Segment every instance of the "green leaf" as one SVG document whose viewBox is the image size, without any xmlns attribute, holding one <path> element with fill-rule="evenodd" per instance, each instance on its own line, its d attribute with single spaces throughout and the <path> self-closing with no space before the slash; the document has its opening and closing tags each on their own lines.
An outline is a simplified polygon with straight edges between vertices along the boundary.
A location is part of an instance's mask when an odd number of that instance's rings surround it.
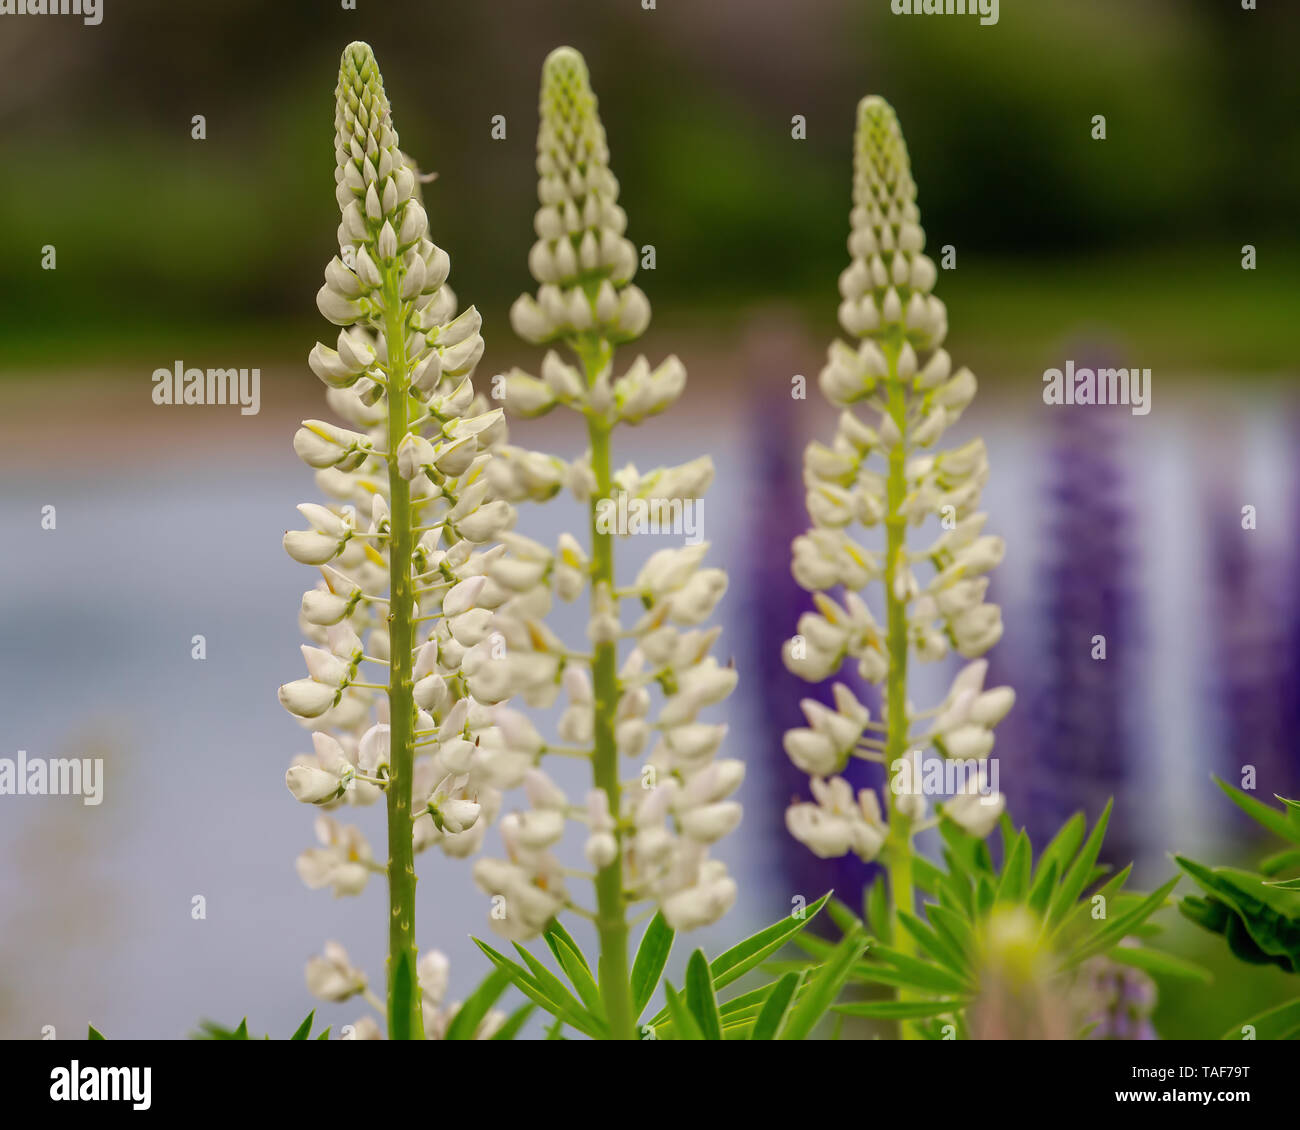
<svg viewBox="0 0 1300 1130">
<path fill-rule="evenodd" d="M 994 876 L 994 870 L 986 844 L 982 841 L 971 836 L 954 823 L 950 818 L 941 818 L 939 829 L 942 837 L 952 856 L 963 870 L 976 879 L 981 875 Z"/>
<path fill-rule="evenodd" d="M 514 947 L 542 988 L 552 1000 L 563 1003 L 567 1009 L 590 1017 L 599 1027 L 604 1028 L 604 1018 L 583 1005 L 567 988 L 559 978 L 538 959 L 519 943 L 512 943 Z"/>
<path fill-rule="evenodd" d="M 87 1039 L 93 1041 L 102 1041 L 107 1038 L 91 1023 L 88 1027 L 88 1034 Z"/>
<path fill-rule="evenodd" d="M 1293 868 L 1300 868 L 1300 849 L 1290 849 L 1265 858 L 1259 865 L 1259 870 L 1264 874 L 1270 876 L 1275 875 L 1279 872 Z"/>
<path fill-rule="evenodd" d="M 672 1038 L 679 1040 L 704 1040 L 705 1037 L 693 1015 L 681 997 L 669 982 L 665 982 L 665 991 L 668 1015 L 672 1023 Z"/>
<path fill-rule="evenodd" d="M 797 944 L 816 944 L 827 948 L 830 944 L 802 932 L 830 898 L 830 891 L 812 904 L 805 908 L 802 918 L 787 917 L 744 940 L 715 958 L 710 966 L 715 992 L 736 980 L 759 965 L 791 939 Z M 648 1021 L 651 1026 L 659 1026 L 668 1014 L 666 1007 Z"/>
<path fill-rule="evenodd" d="M 1041 918 L 1045 915 L 1054 893 L 1059 864 L 1057 860 L 1050 860 L 1045 870 L 1041 865 L 1031 887 L 1027 903 L 1030 910 Z"/>
<path fill-rule="evenodd" d="M 247 1040 L 250 1038 L 248 1033 L 246 1016 L 241 1021 L 234 1033 L 232 1038 L 236 1040 Z"/>
<path fill-rule="evenodd" d="M 1056 925 L 1074 905 L 1088 884 L 1098 857 L 1112 810 L 1113 800 L 1108 800 L 1102 813 L 1078 856 L 1070 866 L 1051 901 L 1048 916 L 1048 925 Z"/>
<path fill-rule="evenodd" d="M 824 960 L 833 950 L 836 943 L 809 933 L 803 933 L 792 938 L 792 942 L 796 947 L 815 959 Z"/>
<path fill-rule="evenodd" d="M 561 926 L 556 932 L 549 927 L 543 936 L 553 954 L 574 987 L 586 1008 L 596 1017 L 604 1019 L 604 1007 L 599 988 L 587 964 L 572 939 Z"/>
<path fill-rule="evenodd" d="M 392 969 L 389 1014 L 389 1023 L 392 1029 L 392 1039 L 409 1040 L 415 1037 L 414 1023 L 411 1018 L 420 1007 L 418 980 L 415 965 L 415 958 L 408 948 L 404 948 L 396 956 Z"/>
<path fill-rule="evenodd" d="M 491 1040 L 514 1040 L 537 1007 L 534 1003 L 528 1002 L 521 1006 L 511 1013 L 500 1029 L 492 1035 Z"/>
<path fill-rule="evenodd" d="M 949 994 L 954 993 L 971 993 L 974 987 L 964 978 L 953 973 L 944 967 L 877 944 L 870 949 L 870 957 L 887 963 L 906 978 L 912 986 L 929 992 Z M 854 971 L 855 977 L 867 978 L 868 972 L 873 970 L 872 959 L 858 963 Z"/>
<path fill-rule="evenodd" d="M 995 901 L 1010 904 L 1020 903 L 1029 886 L 1032 862 L 1032 851 L 1027 833 L 1023 831 L 1016 837 L 1009 856 L 1004 863 Z"/>
<path fill-rule="evenodd" d="M 321 1034 L 316 1037 L 317 1041 L 328 1041 L 330 1037 L 331 1027 L 327 1026 Z"/>
<path fill-rule="evenodd" d="M 686 971 L 685 990 L 686 1005 L 698 1023 L 705 1040 L 720 1040 L 722 1036 L 717 1004 L 708 960 L 703 951 L 697 948 L 690 957 Z"/>
<path fill-rule="evenodd" d="M 490 972 L 457 1011 L 446 1031 L 445 1040 L 473 1040 L 482 1021 L 513 979 L 507 971 L 497 968 Z"/>
<path fill-rule="evenodd" d="M 668 925 L 660 912 L 656 912 L 644 932 L 635 957 L 630 979 L 634 1016 L 639 1018 L 652 997 L 661 977 L 670 953 L 674 938 L 674 932 Z"/>
<path fill-rule="evenodd" d="M 846 935 L 829 958 L 810 979 L 808 989 L 788 1016 L 779 1038 L 783 1040 L 806 1040 L 816 1025 L 834 1002 L 859 959 L 867 948 L 868 939 L 860 928 Z"/>
<path fill-rule="evenodd" d="M 1277 810 L 1227 783 L 1215 775 L 1214 781 L 1231 800 L 1254 820 L 1283 839 L 1300 846 L 1300 826 L 1287 819 L 1286 812 Z"/>
<path fill-rule="evenodd" d="M 793 936 L 800 933 L 817 915 L 831 896 L 829 892 L 805 909 L 801 918 L 788 916 L 739 943 L 714 959 L 710 966 L 715 990 L 720 989 L 733 982 L 758 965 Z"/>
<path fill-rule="evenodd" d="M 906 931 L 914 937 L 920 946 L 936 960 L 958 974 L 964 969 L 965 964 L 963 956 L 955 947 L 941 937 L 930 927 L 911 914 L 899 909 L 898 914 L 899 921 Z"/>
<path fill-rule="evenodd" d="M 472 939 L 497 967 L 509 971 L 512 980 L 524 995 L 555 1017 L 560 1025 L 566 1024 L 596 1039 L 604 1039 L 608 1035 L 604 1025 L 584 1010 L 552 974 L 549 980 L 562 991 L 559 999 L 552 999 L 550 988 L 544 987 L 542 980 L 495 950 L 479 939 Z M 547 1038 L 558 1038 L 558 1028 L 554 1028 L 555 1035 Z"/>
<path fill-rule="evenodd" d="M 1066 914 L 1051 933 L 1049 937 L 1068 936 L 1076 925 L 1089 919 L 1090 910 L 1094 900 L 1103 899 L 1108 903 L 1120 898 L 1122 889 L 1132 870 L 1132 864 L 1130 864 L 1096 890 L 1088 900 L 1078 902 Z"/>
<path fill-rule="evenodd" d="M 1074 950 L 1065 964 L 1066 968 L 1074 967 L 1091 956 L 1103 952 L 1116 945 L 1137 925 L 1161 908 L 1168 896 L 1182 877 L 1176 875 L 1172 879 L 1142 900 L 1136 907 L 1121 914 L 1112 920 L 1093 937 Z"/>
<path fill-rule="evenodd" d="M 1300 1031 L 1300 998 L 1255 1015 L 1223 1035 L 1222 1040 L 1233 1040 L 1246 1038 L 1243 1029 L 1250 1025 L 1254 1030 L 1253 1039 L 1282 1040 L 1294 1038 Z"/>
<path fill-rule="evenodd" d="M 309 1040 L 314 1021 L 314 1008 L 290 1037 L 290 1041 L 304 1041 Z"/>
<path fill-rule="evenodd" d="M 1074 856 L 1083 840 L 1086 827 L 1086 821 L 1083 812 L 1076 812 L 1062 826 L 1039 857 L 1033 886 L 1036 890 L 1042 882 L 1047 871 L 1054 863 L 1057 876 L 1064 874 L 1070 861 Z"/>
<path fill-rule="evenodd" d="M 921 1001 L 875 1001 L 855 1002 L 834 1006 L 833 1011 L 849 1015 L 880 1019 L 926 1019 L 958 1012 L 968 1003 L 969 998 L 951 1000 Z"/>
<path fill-rule="evenodd" d="M 850 931 L 856 926 L 860 925 L 861 921 L 847 905 L 835 898 L 829 898 L 826 905 L 827 913 L 839 928 L 842 934 Z"/>
<path fill-rule="evenodd" d="M 968 918 L 972 917 L 975 912 L 972 883 L 965 874 L 958 872 L 945 875 L 939 891 L 940 903 L 951 907 Z"/>
<path fill-rule="evenodd" d="M 1175 856 L 1175 861 L 1209 893 L 1232 911 L 1229 918 L 1211 909 L 1208 913 L 1218 915 L 1218 932 L 1224 933 L 1236 954 L 1248 961 L 1260 959 L 1253 956 L 1253 950 L 1259 950 L 1268 959 L 1294 972 L 1300 972 L 1300 893 L 1271 884 L 1257 874 L 1232 868 L 1216 868 L 1211 870 L 1181 856 Z M 1254 946 L 1243 945 L 1242 934 L 1247 935 Z"/>
<path fill-rule="evenodd" d="M 936 894 L 942 882 L 946 876 L 944 871 L 922 856 L 918 855 L 913 858 L 913 875 L 915 886 L 924 893 Z M 884 887 L 883 879 L 877 879 L 877 885 Z"/>
<path fill-rule="evenodd" d="M 886 884 L 882 874 L 872 884 L 865 899 L 865 910 L 868 922 L 874 935 L 887 944 L 891 942 L 892 920 L 886 892 Z"/>
<path fill-rule="evenodd" d="M 583 966 L 590 973 L 590 966 L 576 941 L 569 933 L 557 917 L 553 917 L 548 924 L 544 934 L 548 939 L 553 936 L 563 940 L 577 957 Z"/>
<path fill-rule="evenodd" d="M 798 991 L 803 975 L 803 971 L 787 973 L 773 986 L 756 1019 L 749 1037 L 752 1040 L 760 1040 L 769 1041 L 777 1038 Z"/>
<path fill-rule="evenodd" d="M 977 948 L 972 927 L 968 919 L 963 915 L 943 905 L 926 905 L 925 910 L 930 923 L 940 936 L 962 955 L 963 961 L 962 970 L 968 969 L 975 956 Z"/>
<path fill-rule="evenodd" d="M 1117 945 L 1109 956 L 1115 962 L 1138 969 L 1156 976 L 1164 976 L 1208 984 L 1213 981 L 1213 974 L 1202 966 L 1177 956 L 1161 951 L 1142 947 Z"/>
</svg>

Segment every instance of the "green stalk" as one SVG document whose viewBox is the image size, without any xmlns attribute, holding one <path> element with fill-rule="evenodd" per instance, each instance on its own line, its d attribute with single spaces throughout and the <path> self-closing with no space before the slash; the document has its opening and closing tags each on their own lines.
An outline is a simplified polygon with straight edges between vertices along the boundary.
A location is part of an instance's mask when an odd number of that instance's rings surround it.
<svg viewBox="0 0 1300 1130">
<path fill-rule="evenodd" d="M 398 471 L 397 449 L 408 431 L 408 385 L 410 373 L 406 353 L 406 326 L 397 265 L 384 269 L 385 331 L 388 350 L 388 473 L 391 517 L 389 634 L 391 659 L 388 692 L 390 720 L 390 771 L 386 793 L 389 855 L 387 870 L 390 901 L 387 1001 L 389 1038 L 424 1040 L 422 1013 L 416 968 L 417 956 L 414 928 L 416 881 L 411 810 L 414 757 L 413 640 L 413 589 L 410 568 L 413 540 L 409 484 Z"/>
<path fill-rule="evenodd" d="M 890 450 L 887 487 L 886 544 L 886 570 L 885 577 L 889 663 L 886 691 L 888 718 L 885 758 L 890 785 L 887 789 L 889 829 L 884 858 L 894 915 L 891 944 L 902 953 L 913 956 L 916 949 L 911 935 L 902 927 L 897 916 L 899 911 L 915 912 L 910 818 L 898 809 L 898 795 L 892 786 L 908 747 L 908 722 L 906 717 L 908 650 L 906 605 L 895 596 L 895 576 L 905 564 L 906 520 L 899 512 L 906 495 L 905 448 L 901 442 Z M 901 343 L 893 342 L 883 345 L 889 368 L 887 379 L 888 396 L 887 409 L 901 436 L 905 433 L 906 405 L 903 387 L 896 373 Z M 900 1038 L 907 1039 L 914 1036 L 906 1022 L 900 1021 Z M 897 995 L 900 1002 L 909 998 L 901 988 Z"/>
<path fill-rule="evenodd" d="M 612 863 L 598 871 L 595 882 L 600 953 L 598 964 L 599 987 L 612 1040 L 634 1040 L 636 1035 L 631 998 L 627 950 L 629 937 L 622 874 L 622 830 L 617 827 L 620 805 L 618 750 L 615 738 L 615 717 L 618 705 L 617 648 L 613 642 L 596 645 L 593 664 L 594 704 L 593 784 L 607 794 L 620 848 Z M 609 422 L 593 411 L 587 415 L 592 468 L 597 483 L 590 502 L 592 549 L 592 609 L 595 613 L 597 588 L 604 582 L 612 592 L 615 584 L 613 535 L 597 529 L 597 508 L 600 500 L 611 497 L 612 483 Z M 602 341 L 595 351 L 579 350 L 589 387 L 609 361 L 609 346 Z"/>
</svg>

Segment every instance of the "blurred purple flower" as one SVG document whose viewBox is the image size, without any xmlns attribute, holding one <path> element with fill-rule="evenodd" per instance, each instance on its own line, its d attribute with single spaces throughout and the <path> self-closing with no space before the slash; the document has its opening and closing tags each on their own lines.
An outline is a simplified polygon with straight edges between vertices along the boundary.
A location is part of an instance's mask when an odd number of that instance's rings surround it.
<svg viewBox="0 0 1300 1130">
<path fill-rule="evenodd" d="M 732 574 L 741 587 L 747 656 L 740 686 L 757 721 L 759 748 L 749 760 L 749 772 L 755 784 L 752 820 L 789 841 L 776 856 L 782 883 L 811 899 L 834 887 L 836 896 L 860 912 L 863 889 L 879 869 L 852 856 L 829 860 L 820 859 L 787 836 L 784 815 L 793 797 L 807 797 L 808 776 L 791 763 L 782 746 L 785 730 L 808 724 L 798 704 L 805 697 L 831 704 L 831 686 L 836 679 L 846 683 L 875 716 L 879 709 L 879 693 L 846 672 L 813 686 L 785 669 L 782 647 L 794 632 L 799 615 L 813 608 L 812 596 L 797 585 L 790 572 L 790 543 L 809 528 L 801 470 L 809 414 L 819 409 L 817 399 L 793 400 L 790 382 L 810 353 L 800 333 L 777 318 L 769 318 L 745 343 L 746 368 L 753 383 L 751 434 L 757 437 L 748 482 L 753 493 L 748 504 L 751 534 L 747 565 Z M 855 759 L 842 775 L 857 788 L 881 785 L 880 768 Z"/>
<path fill-rule="evenodd" d="M 1023 758 L 1005 777 L 1013 816 L 1027 827 L 1035 844 L 1043 847 L 1070 815 L 1081 808 L 1093 820 L 1112 796 L 1116 799 L 1102 853 L 1103 861 L 1125 866 L 1139 850 L 1142 806 L 1130 769 L 1135 755 L 1129 700 L 1141 642 L 1134 582 L 1134 540 L 1124 472 L 1119 457 L 1116 421 L 1103 409 L 1088 407 L 1057 408 L 1048 460 L 1046 501 L 1047 557 L 1042 569 L 1040 622 L 1044 629 L 1033 670 L 999 678 L 1027 691 L 1023 743 L 1011 749 L 1012 757 Z M 1093 658 L 1103 645 L 1105 658 Z"/>
</svg>

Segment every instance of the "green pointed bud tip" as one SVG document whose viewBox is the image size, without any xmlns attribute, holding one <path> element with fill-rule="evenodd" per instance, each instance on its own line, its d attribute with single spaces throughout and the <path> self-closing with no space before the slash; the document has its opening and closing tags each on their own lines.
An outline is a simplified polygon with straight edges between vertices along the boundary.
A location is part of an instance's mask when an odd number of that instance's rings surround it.
<svg viewBox="0 0 1300 1130">
<path fill-rule="evenodd" d="M 858 125 L 860 130 L 899 132 L 897 115 L 890 104 L 879 95 L 869 95 L 862 98 L 858 107 Z"/>
<path fill-rule="evenodd" d="M 910 170 L 910 161 L 898 117 L 890 104 L 879 95 L 868 95 L 859 102 L 856 138 L 856 147 L 859 157 L 869 159 L 879 173 L 883 174 L 891 185 L 899 174 Z"/>
<path fill-rule="evenodd" d="M 377 65 L 373 51 L 369 44 L 363 41 L 354 41 L 345 48 L 342 57 L 341 66 L 344 71 L 351 70 L 365 77 L 367 68 L 373 68 L 377 72 Z"/>
<path fill-rule="evenodd" d="M 562 46 L 553 50 L 547 57 L 543 66 L 543 78 L 544 84 L 566 87 L 585 86 L 589 85 L 589 74 L 584 58 L 576 49 L 568 46 Z"/>
</svg>

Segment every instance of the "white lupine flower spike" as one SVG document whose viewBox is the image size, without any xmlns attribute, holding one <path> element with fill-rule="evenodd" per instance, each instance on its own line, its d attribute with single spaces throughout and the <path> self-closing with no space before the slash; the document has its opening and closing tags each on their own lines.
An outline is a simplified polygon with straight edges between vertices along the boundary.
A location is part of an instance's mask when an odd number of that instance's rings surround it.
<svg viewBox="0 0 1300 1130">
<path fill-rule="evenodd" d="M 809 777 L 813 802 L 796 802 L 787 813 L 788 831 L 821 858 L 853 854 L 885 864 L 893 908 L 913 913 L 913 837 L 928 826 L 926 798 L 910 783 L 924 751 L 967 763 L 967 786 L 939 808 L 940 816 L 972 835 L 986 837 L 1001 817 L 1004 802 L 987 770 L 994 728 L 1015 702 L 1011 688 L 984 689 L 985 653 L 1002 635 L 1000 610 L 984 601 L 988 573 L 1003 558 L 1003 539 L 982 534 L 986 516 L 976 510 L 990 468 L 982 439 L 945 452 L 936 445 L 974 397 L 975 379 L 966 369 L 955 370 L 943 345 L 947 330 L 946 307 L 931 293 L 938 273 L 927 255 L 907 152 L 894 111 L 879 97 L 867 97 L 858 106 L 849 266 L 840 276 L 840 323 L 855 343 L 833 342 L 819 384 L 826 398 L 843 410 L 832 441 L 808 445 L 803 468 L 812 528 L 793 543 L 792 571 L 797 583 L 813 593 L 817 610 L 801 617 L 784 655 L 791 670 L 810 681 L 821 681 L 851 662 L 859 678 L 883 685 L 883 718 L 874 720 L 845 685 L 834 686 L 834 708 L 809 699 L 802 704 L 809 725 L 785 734 L 785 752 Z M 943 703 L 923 716 L 912 712 L 908 699 L 909 660 L 940 661 L 953 652 L 968 660 Z M 884 806 L 870 789 L 855 794 L 841 774 L 853 757 L 884 763 L 889 776 Z M 927 551 L 908 550 L 907 529 L 930 524 L 940 531 Z M 874 589 L 885 622 L 876 619 L 859 591 Z M 892 944 L 911 953 L 911 936 L 895 926 Z M 872 547 L 866 545 L 876 527 L 884 527 Z"/>
<path fill-rule="evenodd" d="M 300 856 L 298 869 L 306 885 L 356 895 L 374 872 L 385 875 L 390 893 L 386 1027 L 394 1039 L 441 1035 L 451 1018 L 440 999 L 421 998 L 414 929 L 415 852 L 434 844 L 453 857 L 475 852 L 500 805 L 499 786 L 517 772 L 488 712 L 468 696 L 466 662 L 490 618 L 487 572 L 495 539 L 513 523 L 513 508 L 492 487 L 485 469 L 504 436 L 502 413 L 475 396 L 470 377 L 484 348 L 476 310 L 461 311 L 447 282 L 449 257 L 431 241 L 416 167 L 401 150 L 375 59 L 368 45 L 353 42 L 343 53 L 336 95 L 335 138 L 338 255 L 329 262 L 316 305 L 341 332 L 313 349 L 307 363 L 327 387 L 326 401 L 343 423 L 307 419 L 293 442 L 329 502 L 298 507 L 308 527 L 284 534 L 288 555 L 321 571 L 300 608 L 307 676 L 280 687 L 280 702 L 313 731 L 314 754 L 297 757 L 285 776 L 290 793 L 301 802 L 325 808 L 372 803 L 383 793 L 387 811 L 387 864 L 378 862 L 360 829 L 321 814 L 317 826 L 319 845 Z M 316 994 L 334 1001 L 367 990 L 338 947 L 310 964 L 307 979 Z"/>
<path fill-rule="evenodd" d="M 592 789 L 572 802 L 550 777 L 533 768 L 523 774 L 527 808 L 502 818 L 507 859 L 481 859 L 474 877 L 504 911 L 491 916 L 494 929 L 515 941 L 539 935 L 571 902 L 555 854 L 571 823 L 583 824 L 583 855 L 596 872 L 594 916 L 599 937 L 600 1036 L 636 1038 L 628 953 L 629 919 L 641 903 L 657 911 L 664 930 L 686 930 L 716 922 L 736 898 L 735 884 L 708 850 L 737 826 L 742 812 L 733 795 L 744 774 L 741 762 L 713 762 L 725 728 L 696 720 L 699 713 L 723 700 L 735 686 L 736 673 L 707 654 L 717 632 L 700 629 L 726 591 L 726 573 L 701 567 L 708 545 L 660 549 L 625 589 L 615 571 L 617 538 L 638 531 L 617 519 L 631 501 L 672 500 L 694 507 L 714 476 L 710 459 L 642 473 L 630 466 L 615 472 L 610 439 L 619 424 L 636 425 L 669 408 L 685 388 L 686 370 L 675 356 L 656 364 L 640 356 L 619 371 L 614 348 L 640 337 L 650 318 L 649 300 L 631 281 L 637 265 L 586 66 L 577 51 L 560 47 L 543 64 L 537 155 L 539 207 L 529 267 L 540 288 L 516 301 L 510 317 L 521 338 L 549 346 L 535 375 L 514 369 L 504 380 L 506 410 L 527 418 L 564 406 L 582 414 L 590 449 L 570 466 L 549 455 L 506 446 L 486 474 L 504 499 L 545 501 L 566 485 L 590 509 L 592 524 L 586 539 L 565 533 L 553 549 L 508 535 L 505 552 L 487 571 L 493 632 L 504 645 L 466 661 L 469 690 L 480 701 L 501 703 L 513 694 L 529 706 L 547 706 L 564 694 L 553 741 L 542 737 L 514 707 L 497 706 L 498 729 L 511 753 L 526 759 L 550 754 L 583 757 L 591 763 Z M 573 601 L 586 593 L 590 608 L 586 639 L 567 646 L 544 625 L 554 599 Z"/>
</svg>

